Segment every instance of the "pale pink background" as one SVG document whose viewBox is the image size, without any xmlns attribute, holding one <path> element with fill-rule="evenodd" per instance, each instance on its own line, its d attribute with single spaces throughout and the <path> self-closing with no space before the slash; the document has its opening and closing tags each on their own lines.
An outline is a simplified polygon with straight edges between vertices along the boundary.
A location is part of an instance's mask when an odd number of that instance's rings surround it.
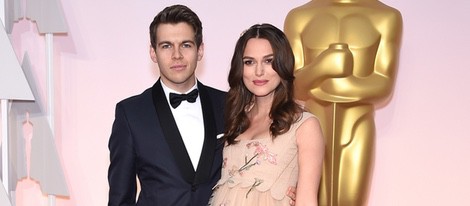
<svg viewBox="0 0 470 206">
<path fill-rule="evenodd" d="M 158 72 L 148 56 L 149 44 L 148 25 L 159 10 L 170 4 L 181 3 L 188 5 L 200 15 L 204 28 L 205 55 L 198 72 L 199 78 L 202 82 L 223 90 L 227 89 L 226 77 L 235 41 L 241 32 L 254 23 L 268 22 L 282 28 L 285 15 L 291 9 L 309 0 L 250 0 L 228 1 L 224 0 L 188 1 L 135 1 L 93 0 L 61 1 L 69 28 L 69 35 L 55 35 L 54 40 L 54 61 L 56 80 L 56 139 L 71 198 L 57 198 L 57 205 L 86 206 L 101 206 L 107 204 L 107 170 L 109 163 L 107 144 L 114 115 L 114 107 L 119 100 L 138 93 L 151 86 L 158 77 Z M 401 11 L 404 21 L 402 49 L 395 93 L 390 103 L 377 111 L 377 155 L 369 201 L 371 206 L 470 205 L 470 137 L 468 130 L 470 126 L 470 94 L 468 90 L 470 73 L 470 3 L 465 0 L 444 1 L 404 0 L 384 0 L 383 2 Z M 20 61 L 25 51 L 29 52 L 36 77 L 43 80 L 39 83 L 41 98 L 46 99 L 44 36 L 37 34 L 36 25 L 27 20 L 22 20 L 14 25 L 12 40 Z M 45 206 L 48 199 L 42 198 L 37 188 L 25 183 L 19 192 L 18 205 L 29 205 L 35 197 Z"/>
</svg>

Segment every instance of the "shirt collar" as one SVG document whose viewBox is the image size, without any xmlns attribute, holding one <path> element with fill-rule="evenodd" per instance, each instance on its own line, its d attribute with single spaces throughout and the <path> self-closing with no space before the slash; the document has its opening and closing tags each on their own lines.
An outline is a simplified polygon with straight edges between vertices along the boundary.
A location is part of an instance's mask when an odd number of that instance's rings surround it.
<svg viewBox="0 0 470 206">
<path fill-rule="evenodd" d="M 163 83 L 163 81 L 160 81 L 161 84 L 166 97 L 166 99 L 168 103 L 169 104 L 170 104 L 169 99 L 170 99 L 169 96 L 170 93 L 183 94 L 185 94 L 193 90 L 193 89 L 197 89 L 197 80 L 196 78 L 195 84 L 188 90 L 183 93 L 181 93 L 177 91 L 170 88 Z"/>
</svg>

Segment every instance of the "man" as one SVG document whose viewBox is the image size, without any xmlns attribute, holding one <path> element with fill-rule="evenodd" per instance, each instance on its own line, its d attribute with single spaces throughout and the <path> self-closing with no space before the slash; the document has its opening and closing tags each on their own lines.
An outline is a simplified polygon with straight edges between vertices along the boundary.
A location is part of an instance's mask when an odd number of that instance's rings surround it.
<svg viewBox="0 0 470 206">
<path fill-rule="evenodd" d="M 223 114 L 225 99 L 225 92 L 204 85 L 196 79 L 195 72 L 198 61 L 202 59 L 204 46 L 202 40 L 202 25 L 197 15 L 187 7 L 182 5 L 173 5 L 162 10 L 154 19 L 150 26 L 150 38 L 151 42 L 150 55 L 153 62 L 157 63 L 160 71 L 160 78 L 153 86 L 142 93 L 119 102 L 116 106 L 116 112 L 109 144 L 110 156 L 111 163 L 109 167 L 108 178 L 110 188 L 108 205 L 175 205 L 179 206 L 190 205 L 207 205 L 212 193 L 212 189 L 220 178 L 220 170 L 222 163 L 223 140 L 216 138 L 221 136 L 224 127 Z M 293 206 L 296 191 L 291 188 L 287 192 Z M 137 190 L 136 175 L 140 181 L 141 189 L 137 202 L 136 197 Z M 180 96 L 175 94 L 185 94 Z"/>
<path fill-rule="evenodd" d="M 203 58 L 202 25 L 197 15 L 186 6 L 175 5 L 166 8 L 156 16 L 150 26 L 150 35 L 151 41 L 150 54 L 152 61 L 158 64 L 160 71 L 160 78 L 152 87 L 146 90 L 142 94 L 123 100 L 117 104 L 115 118 L 109 143 L 110 162 L 108 177 L 110 189 L 109 194 L 109 205 L 207 205 L 213 187 L 220 178 L 220 168 L 222 164 L 222 141 L 215 137 L 223 132 L 223 113 L 225 93 L 221 91 L 206 86 L 196 80 L 195 73 L 197 62 Z M 171 93 L 188 93 L 189 99 L 178 104 Z M 141 183 L 141 191 L 136 203 L 136 175 Z"/>
</svg>

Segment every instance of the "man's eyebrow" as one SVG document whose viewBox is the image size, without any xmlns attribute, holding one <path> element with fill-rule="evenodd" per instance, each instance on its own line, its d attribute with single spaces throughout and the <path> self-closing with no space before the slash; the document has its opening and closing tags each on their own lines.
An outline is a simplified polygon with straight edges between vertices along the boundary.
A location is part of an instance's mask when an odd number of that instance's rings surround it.
<svg viewBox="0 0 470 206">
<path fill-rule="evenodd" d="M 161 45 L 166 44 L 173 45 L 175 44 L 169 41 L 161 41 L 163 42 L 158 42 L 157 45 Z M 185 40 L 180 43 L 182 44 L 188 44 L 188 43 L 196 45 L 194 44 L 196 43 L 192 40 Z"/>
<path fill-rule="evenodd" d="M 186 40 L 181 43 L 189 43 L 194 44 L 196 43 L 192 40 Z"/>
<path fill-rule="evenodd" d="M 162 42 L 158 42 L 157 45 L 170 44 L 171 45 L 173 44 L 169 41 L 160 41 Z"/>
</svg>

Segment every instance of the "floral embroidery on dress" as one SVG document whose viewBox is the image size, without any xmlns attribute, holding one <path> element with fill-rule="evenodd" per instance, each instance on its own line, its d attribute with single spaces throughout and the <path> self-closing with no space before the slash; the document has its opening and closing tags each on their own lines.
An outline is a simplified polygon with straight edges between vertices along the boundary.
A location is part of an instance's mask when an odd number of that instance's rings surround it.
<svg viewBox="0 0 470 206">
<path fill-rule="evenodd" d="M 255 181 L 246 194 L 246 196 L 244 197 L 248 198 L 248 194 L 256 187 L 260 185 L 262 182 L 263 184 L 263 180 L 261 179 L 255 178 Z"/>
<path fill-rule="evenodd" d="M 278 155 L 269 151 L 269 149 L 264 145 L 257 141 L 252 141 L 254 142 L 247 143 L 246 146 L 249 150 L 254 147 L 254 151 L 253 156 L 249 157 L 248 155 L 245 155 L 245 164 L 240 167 L 233 165 L 231 169 L 228 170 L 229 177 L 228 182 L 233 183 L 232 177 L 238 175 L 243 176 L 244 172 L 249 170 L 252 166 L 259 165 L 264 161 L 266 161 L 272 164 L 276 165 L 277 163 L 276 156 Z M 250 188 L 246 195 L 248 198 L 248 194 L 256 187 L 263 183 L 263 179 L 256 178 L 253 184 Z M 224 158 L 222 167 L 225 168 L 228 160 Z"/>
<path fill-rule="evenodd" d="M 266 160 L 270 163 L 276 165 L 277 163 L 276 157 L 277 155 L 270 152 L 269 153 L 269 149 L 264 145 L 257 141 L 255 141 L 247 144 L 246 146 L 249 150 L 251 147 L 255 147 L 255 156 L 257 156 L 257 163 L 259 164 L 261 163 L 260 160 Z"/>
</svg>

